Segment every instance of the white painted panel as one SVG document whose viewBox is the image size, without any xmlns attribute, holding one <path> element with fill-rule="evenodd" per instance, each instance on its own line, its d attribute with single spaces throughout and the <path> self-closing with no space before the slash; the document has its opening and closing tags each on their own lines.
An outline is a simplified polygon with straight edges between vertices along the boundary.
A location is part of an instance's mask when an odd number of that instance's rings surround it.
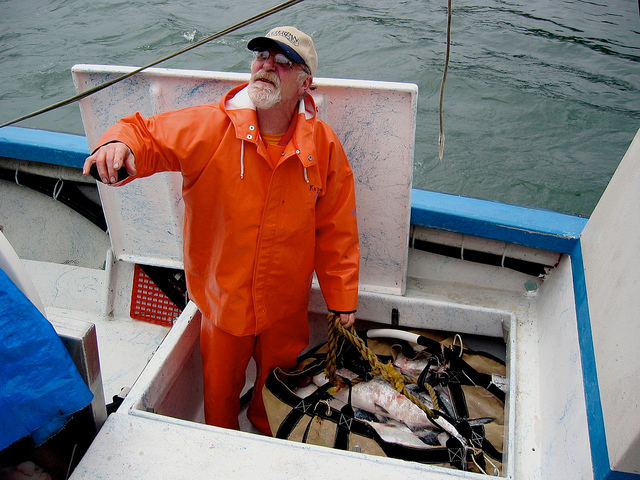
<svg viewBox="0 0 640 480">
<path fill-rule="evenodd" d="M 613 470 L 640 474 L 640 404 L 637 399 L 640 394 L 640 337 L 637 332 L 640 318 L 640 219 L 638 212 L 640 197 L 640 132 L 633 141 L 586 226 L 581 239 L 590 316 L 610 463 Z"/>
<path fill-rule="evenodd" d="M 312 94 L 319 108 L 319 116 L 335 130 L 342 142 L 355 174 L 362 261 L 361 274 L 361 289 L 385 293 L 404 294 L 406 279 L 417 95 L 417 86 L 410 84 L 327 79 L 314 79 L 315 87 Z M 183 208 L 180 192 L 181 179 L 177 174 L 164 174 L 140 180 L 121 188 L 101 187 L 100 191 L 116 255 L 120 259 L 173 267 L 182 265 L 182 224 Z M 150 69 L 82 100 L 80 104 L 89 146 L 93 148 L 102 133 L 121 117 L 137 111 L 146 116 L 162 111 L 215 101 L 230 88 L 248 79 L 248 74 L 160 69 Z M 128 72 L 132 68 L 80 65 L 73 68 L 73 76 L 77 90 L 81 92 Z"/>
<path fill-rule="evenodd" d="M 259 469 L 262 479 L 303 479 L 327 478 L 327 464 L 342 477 L 347 476 L 360 479 L 387 478 L 420 479 L 480 479 L 478 474 L 413 462 L 356 453 L 217 428 L 194 422 L 200 413 L 198 405 L 202 401 L 201 374 L 195 370 L 200 368 L 198 345 L 200 322 L 195 305 L 190 302 L 146 367 L 116 413 L 112 414 L 70 479 L 171 478 L 208 479 L 215 470 L 218 478 L 253 478 Z M 507 399 L 508 418 L 505 442 L 506 450 L 513 452 L 515 445 L 515 384 L 516 326 L 515 317 L 506 318 L 494 315 L 497 331 L 505 327 L 510 384 Z M 503 478 L 516 479 L 510 462 Z"/>
<path fill-rule="evenodd" d="M 593 479 L 593 472 L 578 334 L 570 259 L 565 256 L 556 269 L 546 278 L 538 292 L 536 335 L 529 339 L 519 338 L 520 345 L 529 345 L 521 350 L 521 357 L 527 357 L 529 368 L 520 370 L 516 380 L 518 385 L 527 385 L 529 391 L 538 392 L 539 408 L 532 408 L 529 398 L 520 397 L 519 411 L 533 419 L 531 423 L 520 423 L 525 427 L 518 432 L 522 449 L 539 449 L 543 445 L 543 453 L 540 457 L 539 479 Z M 530 353 L 537 350 L 537 356 Z"/>
<path fill-rule="evenodd" d="M 42 315 L 46 317 L 45 309 L 38 292 L 35 287 L 24 266 L 15 251 L 2 232 L 0 230 L 0 268 L 7 276 L 33 304 L 39 310 Z"/>
</svg>

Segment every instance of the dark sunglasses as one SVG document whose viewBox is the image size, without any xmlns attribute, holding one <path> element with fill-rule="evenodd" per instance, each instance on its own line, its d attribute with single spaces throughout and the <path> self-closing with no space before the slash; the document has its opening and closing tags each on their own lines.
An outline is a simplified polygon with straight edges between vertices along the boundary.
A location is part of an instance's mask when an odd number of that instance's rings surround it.
<svg viewBox="0 0 640 480">
<path fill-rule="evenodd" d="M 292 68 L 293 62 L 282 53 L 276 53 L 273 57 L 275 63 L 283 67 Z M 266 50 L 264 51 L 255 51 L 254 54 L 256 58 L 262 61 L 266 61 L 271 57 L 271 53 Z"/>
</svg>

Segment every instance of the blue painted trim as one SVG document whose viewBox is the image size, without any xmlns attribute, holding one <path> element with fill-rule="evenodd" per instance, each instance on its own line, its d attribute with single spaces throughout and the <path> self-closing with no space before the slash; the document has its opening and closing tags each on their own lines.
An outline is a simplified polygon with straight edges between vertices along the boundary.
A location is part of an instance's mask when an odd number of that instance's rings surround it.
<svg viewBox="0 0 640 480">
<path fill-rule="evenodd" d="M 594 480 L 640 480 L 640 475 L 626 472 L 620 472 L 611 470 L 609 459 L 608 447 L 601 400 L 591 325 L 582 251 L 579 241 L 571 254 L 571 260 L 579 344 L 580 348 L 588 426 L 594 476 Z"/>
<path fill-rule="evenodd" d="M 412 189 L 411 224 L 441 229 L 565 253 L 571 252 L 587 222 L 586 218 L 549 211 L 505 204 L 501 203 L 421 190 Z M 81 168 L 85 159 L 89 154 L 86 138 L 82 136 L 20 127 L 5 127 L 0 130 L 0 156 L 15 159 Z"/>
<path fill-rule="evenodd" d="M 0 156 L 4 157 L 70 167 L 81 168 L 89 152 L 86 138 L 82 136 L 20 127 L 9 127 L 0 128 Z"/>
<path fill-rule="evenodd" d="M 523 207 L 453 195 L 412 189 L 411 224 L 435 228 L 503 241 L 564 253 L 571 253 L 587 222 L 587 218 L 545 210 Z"/>
<path fill-rule="evenodd" d="M 603 480 L 638 480 L 640 477 L 640 475 L 625 472 L 621 472 L 610 470 L 604 478 L 603 476 Z"/>
<path fill-rule="evenodd" d="M 588 426 L 593 467 L 595 480 L 605 479 L 611 473 L 608 450 L 597 371 L 590 318 L 582 252 L 580 243 L 577 243 L 571 256 L 572 273 L 575 299 L 578 337 L 581 355 L 582 371 L 584 387 Z"/>
<path fill-rule="evenodd" d="M 640 477 L 640 475 L 624 472 L 619 472 L 610 470 L 607 475 L 602 480 L 638 480 Z"/>
</svg>

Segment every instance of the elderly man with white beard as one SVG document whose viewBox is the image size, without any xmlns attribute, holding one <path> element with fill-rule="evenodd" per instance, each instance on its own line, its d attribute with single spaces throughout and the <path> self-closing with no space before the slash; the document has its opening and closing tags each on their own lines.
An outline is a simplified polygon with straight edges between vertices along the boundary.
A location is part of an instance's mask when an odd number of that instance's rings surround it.
<svg viewBox="0 0 640 480">
<path fill-rule="evenodd" d="M 309 340 L 308 307 L 312 277 L 315 270 L 327 306 L 347 326 L 354 324 L 358 295 L 359 249 L 353 174 L 339 139 L 328 125 L 319 119 L 313 99 L 308 93 L 319 62 L 312 38 L 294 27 L 275 27 L 264 36 L 252 39 L 247 47 L 255 53 L 249 82 L 230 90 L 219 102 L 167 112 L 145 118 L 138 112 L 122 119 L 106 131 L 83 166 L 86 175 L 94 163 L 103 183 L 118 186 L 165 170 L 182 173 L 185 208 L 184 231 L 184 264 L 189 298 L 197 304 L 201 318 L 201 349 L 203 361 L 205 420 L 210 425 L 239 429 L 240 394 L 245 383 L 245 371 L 252 356 L 257 364 L 257 379 L 246 416 L 261 433 L 272 434 L 260 391 L 273 368 L 291 369 Z M 125 169 L 129 178 L 117 180 L 120 168 Z"/>
</svg>

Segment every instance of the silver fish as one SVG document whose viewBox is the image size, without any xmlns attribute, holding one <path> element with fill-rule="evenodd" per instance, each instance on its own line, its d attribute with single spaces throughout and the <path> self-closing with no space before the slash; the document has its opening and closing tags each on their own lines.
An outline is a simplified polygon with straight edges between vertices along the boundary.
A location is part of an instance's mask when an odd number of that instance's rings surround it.
<svg viewBox="0 0 640 480">
<path fill-rule="evenodd" d="M 411 447 L 425 449 L 430 447 L 430 445 L 424 442 L 411 431 L 405 424 L 393 421 L 382 424 L 380 423 L 367 421 L 376 431 L 384 441 Z"/>
</svg>

